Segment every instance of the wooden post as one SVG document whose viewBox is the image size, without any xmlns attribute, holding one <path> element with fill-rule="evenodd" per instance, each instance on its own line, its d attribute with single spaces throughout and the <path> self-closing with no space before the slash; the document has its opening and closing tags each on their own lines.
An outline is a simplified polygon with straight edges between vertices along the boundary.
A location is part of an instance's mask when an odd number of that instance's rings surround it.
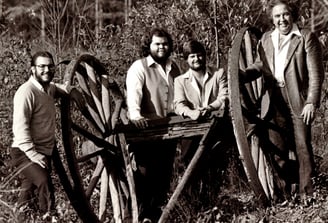
<svg viewBox="0 0 328 223">
<path fill-rule="evenodd" d="M 194 171 L 197 167 L 200 160 L 206 148 L 208 141 L 211 136 L 212 132 L 216 127 L 218 122 L 218 118 L 213 118 L 212 122 L 210 127 L 203 136 L 199 144 L 199 146 L 184 173 L 180 181 L 175 190 L 168 203 L 164 209 L 158 223 L 166 223 L 168 219 L 170 214 L 177 202 L 178 198 L 187 184 L 191 178 Z"/>
</svg>

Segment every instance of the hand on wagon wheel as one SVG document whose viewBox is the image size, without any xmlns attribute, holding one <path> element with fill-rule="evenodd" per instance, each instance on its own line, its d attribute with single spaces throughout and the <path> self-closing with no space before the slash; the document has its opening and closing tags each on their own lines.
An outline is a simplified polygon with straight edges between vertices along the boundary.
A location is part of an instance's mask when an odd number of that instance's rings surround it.
<svg viewBox="0 0 328 223">
<path fill-rule="evenodd" d="M 142 117 L 138 119 L 134 119 L 132 120 L 131 118 L 131 121 L 136 127 L 140 129 L 144 129 L 148 127 L 148 123 L 146 118 Z"/>
</svg>

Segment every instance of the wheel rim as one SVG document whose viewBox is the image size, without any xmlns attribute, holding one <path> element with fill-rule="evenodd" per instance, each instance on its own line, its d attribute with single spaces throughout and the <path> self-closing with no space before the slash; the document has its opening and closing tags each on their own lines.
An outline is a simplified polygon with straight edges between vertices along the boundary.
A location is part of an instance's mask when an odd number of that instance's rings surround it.
<svg viewBox="0 0 328 223">
<path fill-rule="evenodd" d="M 244 115 L 247 113 L 254 113 L 257 115 L 262 89 L 261 80 L 256 80 L 249 84 L 240 84 L 239 79 L 239 69 L 243 70 L 250 64 L 254 63 L 254 52 L 256 52 L 256 43 L 260 37 L 260 31 L 252 27 L 245 27 L 238 32 L 233 42 L 231 51 L 229 56 L 228 73 L 228 85 L 230 93 L 231 111 L 232 121 L 236 138 L 237 145 L 245 172 L 251 187 L 261 205 L 267 206 L 269 203 L 268 195 L 264 189 L 258 176 L 257 168 L 255 167 L 252 155 L 251 144 L 258 140 L 257 135 L 253 134 L 254 125 L 248 122 Z"/>
<path fill-rule="evenodd" d="M 71 196 L 71 202 L 83 222 L 97 222 L 102 221 L 109 217 L 115 219 L 115 222 L 123 221 L 125 204 L 125 198 L 129 197 L 129 191 L 125 185 L 126 181 L 123 170 L 124 165 L 119 147 L 116 146 L 116 140 L 114 135 L 112 135 L 113 120 L 118 119 L 119 109 L 112 107 L 111 94 L 112 88 L 119 89 L 114 80 L 112 80 L 100 62 L 94 57 L 90 55 L 83 55 L 78 58 L 70 62 L 66 67 L 64 80 L 69 86 L 74 87 L 82 94 L 86 104 L 85 109 L 79 110 L 73 100 L 66 98 L 62 99 L 61 106 L 62 134 L 63 142 L 72 190 L 76 196 Z M 86 153 L 83 149 L 81 141 L 90 142 L 93 146 L 86 146 L 92 149 Z M 111 199 L 111 208 L 106 207 L 109 203 Z M 95 159 L 97 163 L 91 162 Z"/>
</svg>

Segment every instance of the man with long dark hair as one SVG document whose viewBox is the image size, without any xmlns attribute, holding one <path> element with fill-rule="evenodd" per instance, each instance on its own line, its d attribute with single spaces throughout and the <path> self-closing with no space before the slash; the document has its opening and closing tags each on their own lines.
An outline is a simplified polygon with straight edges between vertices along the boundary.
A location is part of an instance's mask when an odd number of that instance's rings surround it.
<svg viewBox="0 0 328 223">
<path fill-rule="evenodd" d="M 174 112 L 173 105 L 173 99 L 174 87 L 173 89 L 174 78 L 180 74 L 179 68 L 170 58 L 173 48 L 173 42 L 171 36 L 163 29 L 155 28 L 143 38 L 142 54 L 143 58 L 139 59 L 132 64 L 127 73 L 126 83 L 127 89 L 127 101 L 129 120 L 139 128 L 145 128 L 149 125 L 146 121 L 165 117 Z M 134 153 L 137 166 L 136 175 L 136 190 L 139 207 L 139 220 L 142 222 L 157 222 L 161 214 L 161 207 L 164 203 L 169 189 L 172 169 L 176 146 L 176 143 L 171 141 L 148 141 L 145 138 L 145 142 L 131 145 L 129 149 Z"/>
</svg>

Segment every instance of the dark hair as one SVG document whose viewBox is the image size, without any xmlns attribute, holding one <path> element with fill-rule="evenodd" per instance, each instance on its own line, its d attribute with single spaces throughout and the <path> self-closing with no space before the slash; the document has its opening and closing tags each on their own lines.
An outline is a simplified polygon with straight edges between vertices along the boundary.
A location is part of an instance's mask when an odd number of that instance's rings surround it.
<svg viewBox="0 0 328 223">
<path fill-rule="evenodd" d="M 185 60 L 188 58 L 189 54 L 200 53 L 204 56 L 206 56 L 206 51 L 204 46 L 199 42 L 195 40 L 191 40 L 187 42 L 183 45 L 183 56 Z"/>
<path fill-rule="evenodd" d="M 38 57 L 43 57 L 50 58 L 54 64 L 54 60 L 52 54 L 47 51 L 39 51 L 35 53 L 32 57 L 31 62 L 31 66 L 35 66 L 35 63 Z"/>
<path fill-rule="evenodd" d="M 293 19 L 293 22 L 296 22 L 298 20 L 299 14 L 298 9 L 295 4 L 292 3 L 287 0 L 271 0 L 268 5 L 267 10 L 268 15 L 272 20 L 272 9 L 276 6 L 281 4 L 287 6 L 288 10 L 291 14 Z"/>
<path fill-rule="evenodd" d="M 141 55 L 141 56 L 145 57 L 149 55 L 150 53 L 150 45 L 152 41 L 153 36 L 162 37 L 166 37 L 168 41 L 169 47 L 169 56 L 173 51 L 173 40 L 171 36 L 165 29 L 159 28 L 154 28 L 142 38 Z"/>
</svg>

